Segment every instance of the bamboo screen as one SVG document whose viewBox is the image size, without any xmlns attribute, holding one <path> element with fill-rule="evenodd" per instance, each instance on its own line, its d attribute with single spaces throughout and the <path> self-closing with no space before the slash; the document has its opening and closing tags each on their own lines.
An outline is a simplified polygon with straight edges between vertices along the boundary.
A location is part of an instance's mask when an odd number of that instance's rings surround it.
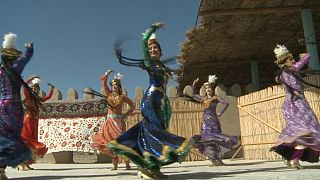
<svg viewBox="0 0 320 180">
<path fill-rule="evenodd" d="M 285 120 L 283 118 L 281 108 L 285 98 L 284 89 L 280 86 L 273 86 L 266 89 L 243 96 L 238 98 L 238 102 L 240 121 L 241 136 L 243 148 L 243 155 L 245 159 L 261 159 L 268 160 L 279 159 L 282 157 L 273 152 L 269 152 L 269 150 L 275 143 L 279 134 L 285 124 Z M 320 90 L 315 88 L 305 87 L 305 94 L 306 98 L 319 119 L 320 115 Z M 304 79 L 311 83 L 320 85 L 320 76 L 311 76 Z"/>
</svg>

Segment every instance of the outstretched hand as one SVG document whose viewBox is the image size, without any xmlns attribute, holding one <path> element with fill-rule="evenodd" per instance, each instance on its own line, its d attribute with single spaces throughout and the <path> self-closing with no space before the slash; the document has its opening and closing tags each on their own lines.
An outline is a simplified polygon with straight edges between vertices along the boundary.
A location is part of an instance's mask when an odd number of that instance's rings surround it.
<svg viewBox="0 0 320 180">
<path fill-rule="evenodd" d="M 195 86 L 199 80 L 198 76 L 194 81 L 193 80 L 192 86 Z"/>
<path fill-rule="evenodd" d="M 51 83 L 47 83 L 50 87 L 51 89 L 52 87 L 52 89 L 56 87 L 52 84 Z"/>
<path fill-rule="evenodd" d="M 300 54 L 299 55 L 300 60 L 301 59 L 305 56 L 306 56 L 307 53 L 302 53 Z"/>
<path fill-rule="evenodd" d="M 165 28 L 165 23 L 157 22 L 156 21 L 153 25 L 160 29 L 161 28 Z"/>
<path fill-rule="evenodd" d="M 26 42 L 25 45 L 26 48 L 33 48 L 33 43 L 31 42 Z"/>
<path fill-rule="evenodd" d="M 114 72 L 113 70 L 109 70 L 105 72 L 105 75 L 108 75 Z"/>
</svg>

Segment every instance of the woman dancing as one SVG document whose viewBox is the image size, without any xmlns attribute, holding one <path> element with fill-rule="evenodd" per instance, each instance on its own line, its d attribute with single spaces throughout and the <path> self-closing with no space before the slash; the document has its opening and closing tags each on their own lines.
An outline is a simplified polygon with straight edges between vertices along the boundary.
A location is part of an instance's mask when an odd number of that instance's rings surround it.
<svg viewBox="0 0 320 180">
<path fill-rule="evenodd" d="M 276 152 L 283 156 L 284 159 L 287 160 L 287 165 L 297 169 L 301 169 L 304 168 L 300 165 L 299 160 L 311 162 L 319 162 L 320 140 L 320 126 L 317 118 L 306 99 L 304 93 L 303 83 L 320 88 L 304 81 L 300 76 L 299 72 L 309 61 L 311 59 L 309 54 L 300 54 L 300 60 L 296 62 L 288 49 L 284 45 L 278 45 L 274 50 L 277 60 L 274 62 L 280 67 L 280 73 L 276 77 L 276 81 L 283 85 L 285 88 L 286 97 L 282 107 L 283 116 L 286 121 L 286 124 L 279 136 L 277 145 L 271 148 L 271 150 Z"/>
<path fill-rule="evenodd" d="M 36 160 L 40 159 L 41 158 L 47 153 L 48 149 L 45 144 L 42 143 L 38 141 L 38 126 L 39 120 L 40 108 L 42 108 L 42 103 L 48 100 L 52 97 L 54 89 L 54 87 L 52 84 L 48 83 L 50 87 L 50 91 L 48 95 L 44 97 L 41 97 L 41 102 L 39 103 L 33 100 L 29 90 L 25 87 L 23 87 L 23 92 L 25 97 L 24 102 L 26 109 L 23 125 L 22 133 L 21 135 L 24 140 L 31 150 L 32 152 L 32 161 L 25 163 L 19 165 L 18 170 L 23 171 L 32 170 L 34 169 L 29 166 L 32 164 L 36 162 Z M 25 83 L 29 85 L 29 86 L 35 93 L 40 94 L 40 85 L 41 79 L 37 76 L 32 76 L 27 79 Z"/>
<path fill-rule="evenodd" d="M 17 166 L 17 165 L 31 160 L 31 151 L 24 142 L 21 136 L 21 132 L 23 127 L 23 108 L 20 93 L 20 89 L 22 85 L 26 86 L 21 76 L 21 74 L 27 64 L 33 55 L 33 45 L 30 41 L 25 44 L 26 51 L 23 54 L 15 48 L 15 42 L 17 38 L 17 34 L 9 33 L 4 36 L 3 48 L 0 49 L 1 56 L 0 81 L 0 118 L 0 179 L 3 180 L 8 179 L 5 173 L 6 166 Z"/>
<path fill-rule="evenodd" d="M 225 164 L 222 161 L 223 155 L 232 149 L 236 148 L 241 144 L 237 137 L 223 134 L 222 131 L 219 119 L 220 116 L 224 113 L 228 106 L 228 103 L 223 99 L 215 94 L 214 90 L 216 85 L 214 84 L 217 79 L 216 75 L 210 75 L 208 82 L 204 83 L 205 93 L 205 97 L 198 94 L 193 93 L 192 99 L 201 103 L 204 107 L 204 114 L 201 129 L 201 135 L 196 135 L 194 138 L 198 140 L 196 144 L 200 152 L 210 159 L 213 164 L 209 166 L 221 166 Z M 217 104 L 220 103 L 224 106 L 223 107 L 220 112 L 216 113 Z M 198 82 L 199 78 L 194 80 L 192 85 L 193 89 L 197 82 Z"/>
<path fill-rule="evenodd" d="M 97 134 L 93 136 L 93 147 L 98 150 L 103 154 L 111 156 L 112 158 L 113 168 L 112 166 L 111 170 L 117 170 L 118 164 L 118 156 L 111 151 L 107 146 L 110 141 L 115 139 L 122 134 L 125 130 L 125 119 L 133 112 L 135 107 L 133 103 L 122 91 L 121 81 L 122 75 L 118 73 L 115 78 L 110 81 L 111 88 L 110 90 L 107 84 L 108 76 L 114 71 L 108 70 L 101 78 L 101 83 L 104 91 L 106 95 L 106 99 L 108 103 L 108 109 L 107 120 L 104 122 L 101 133 Z M 122 108 L 125 103 L 129 105 L 129 109 L 126 113 L 122 113 Z M 126 165 L 126 169 L 129 170 L 131 169 L 128 159 L 123 159 Z"/>
<path fill-rule="evenodd" d="M 192 140 L 177 136 L 166 131 L 168 127 L 171 115 L 171 109 L 169 100 L 166 94 L 166 87 L 168 79 L 173 76 L 176 72 L 166 67 L 160 60 L 162 53 L 160 45 L 152 34 L 159 28 L 163 27 L 164 24 L 160 23 L 155 23 L 143 34 L 142 45 L 143 49 L 144 59 L 138 60 L 127 58 L 121 55 L 121 50 L 117 49 L 116 52 L 120 63 L 129 66 L 136 66 L 141 68 L 147 72 L 149 76 L 149 85 L 141 101 L 141 112 L 143 117 L 142 121 L 137 124 L 115 140 L 110 142 L 108 145 L 115 153 L 126 157 L 139 166 L 138 176 L 146 179 L 161 178 L 166 178 L 167 176 L 160 172 L 160 167 L 166 165 L 183 161 L 190 149 L 193 141 Z"/>
</svg>

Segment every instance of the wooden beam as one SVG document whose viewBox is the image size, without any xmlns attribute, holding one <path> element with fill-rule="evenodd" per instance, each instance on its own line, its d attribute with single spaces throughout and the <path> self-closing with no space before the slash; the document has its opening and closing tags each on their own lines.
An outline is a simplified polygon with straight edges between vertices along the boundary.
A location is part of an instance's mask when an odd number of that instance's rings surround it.
<svg viewBox="0 0 320 180">
<path fill-rule="evenodd" d="M 260 14 L 279 13 L 296 13 L 300 12 L 307 7 L 301 6 L 292 6 L 290 7 L 279 7 L 259 8 L 253 8 L 233 9 L 221 9 L 204 11 L 200 11 L 199 14 L 199 15 L 203 17 L 210 16 L 217 16 L 236 15 L 241 15 Z M 312 10 L 319 10 L 320 8 L 320 6 L 315 6 L 317 7 L 311 7 Z"/>
<path fill-rule="evenodd" d="M 267 123 L 268 122 L 251 113 L 239 105 L 237 105 L 238 108 L 243 111 L 247 113 L 255 119 L 267 126 L 272 129 L 279 133 L 282 131 L 273 126 Z"/>
</svg>

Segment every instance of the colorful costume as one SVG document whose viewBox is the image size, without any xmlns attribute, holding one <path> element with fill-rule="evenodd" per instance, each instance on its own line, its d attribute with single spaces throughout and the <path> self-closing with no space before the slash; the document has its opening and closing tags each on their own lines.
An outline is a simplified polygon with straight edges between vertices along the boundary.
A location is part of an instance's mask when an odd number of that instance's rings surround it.
<svg viewBox="0 0 320 180">
<path fill-rule="evenodd" d="M 23 140 L 21 136 L 21 132 L 23 127 L 23 110 L 21 98 L 20 93 L 20 89 L 22 85 L 23 81 L 21 77 L 22 72 L 29 61 L 33 54 L 33 48 L 31 43 L 26 46 L 26 52 L 23 54 L 16 50 L 11 47 L 7 49 L 4 47 L 1 51 L 2 65 L 0 69 L 0 114 L 0 164 L 1 168 L 5 168 L 7 166 L 15 166 L 21 163 L 31 160 L 31 152 Z"/>
<path fill-rule="evenodd" d="M 101 83 L 107 98 L 106 99 L 109 106 L 108 110 L 107 119 L 104 123 L 102 128 L 101 133 L 97 134 L 93 136 L 93 147 L 100 151 L 103 155 L 104 154 L 108 155 L 112 157 L 112 161 L 114 165 L 114 170 L 117 169 L 118 159 L 117 155 L 112 152 L 107 146 L 110 141 L 115 139 L 119 136 L 125 131 L 126 127 L 125 120 L 126 116 L 132 113 L 135 107 L 133 103 L 126 95 L 113 93 L 108 87 L 106 82 L 107 82 L 108 75 L 106 74 L 101 77 Z M 125 103 L 129 105 L 130 108 L 125 115 L 122 112 L 122 108 Z M 127 167 L 126 168 L 130 169 L 128 162 L 126 162 Z M 113 80 L 112 82 L 116 79 Z M 119 82 L 120 84 L 120 79 Z"/>
<path fill-rule="evenodd" d="M 25 117 L 24 120 L 22 132 L 21 136 L 27 144 L 31 150 L 33 154 L 33 159 L 34 160 L 27 164 L 31 164 L 34 163 L 37 159 L 41 158 L 46 154 L 48 150 L 46 146 L 42 143 L 38 141 L 38 126 L 40 109 L 41 104 L 38 104 L 31 98 L 30 93 L 26 87 L 23 87 L 24 97 L 25 95 L 24 103 L 26 107 Z M 53 94 L 53 88 L 51 88 L 49 93 L 48 96 L 41 98 L 41 101 L 44 102 L 51 98 Z M 25 84 L 28 84 L 34 79 L 28 79 Z"/>
<path fill-rule="evenodd" d="M 303 83 L 301 81 L 295 74 L 295 72 L 299 71 L 304 65 L 308 63 L 311 58 L 309 54 L 306 54 L 302 59 L 295 63 L 293 65 L 290 69 L 283 70 L 281 74 L 275 79 L 285 87 L 286 98 L 282 107 L 283 116 L 286 121 L 285 127 L 280 134 L 278 140 L 278 145 L 270 149 L 276 152 L 283 156 L 286 160 L 290 161 L 290 160 L 298 162 L 299 159 L 303 161 L 314 162 L 319 162 L 320 140 L 320 126 L 317 118 L 315 114 L 311 108 L 304 95 Z"/>
<path fill-rule="evenodd" d="M 131 128 L 125 133 L 117 138 L 116 140 L 110 142 L 108 146 L 117 154 L 127 157 L 141 168 L 146 169 L 158 169 L 162 166 L 176 162 L 182 162 L 187 155 L 192 145 L 192 140 L 177 136 L 166 131 L 167 130 L 171 114 L 170 102 L 166 94 L 166 85 L 171 72 L 159 60 L 158 62 L 151 60 L 148 50 L 148 40 L 152 33 L 156 31 L 157 26 L 152 26 L 144 33 L 143 40 L 143 44 L 144 60 L 140 61 L 136 60 L 132 62 L 126 62 L 120 51 L 117 51 L 117 56 L 121 64 L 132 66 L 137 66 L 147 71 L 149 78 L 149 85 L 141 101 L 141 112 L 143 117 L 142 121 Z M 130 61 L 127 57 L 126 59 Z"/>
<path fill-rule="evenodd" d="M 220 115 L 224 113 L 228 106 L 228 103 L 220 97 L 216 96 L 213 96 L 209 98 L 206 96 L 202 96 L 198 94 L 193 94 L 193 99 L 200 102 L 205 107 L 204 112 L 203 119 L 201 127 L 201 135 L 196 135 L 195 137 L 198 141 L 196 145 L 198 146 L 200 152 L 210 159 L 214 165 L 223 165 L 222 161 L 221 161 L 225 154 L 239 144 L 238 138 L 234 136 L 231 136 L 223 134 L 218 116 L 216 111 L 217 105 L 219 103 L 223 104 L 223 108 L 218 113 Z M 204 85 L 211 85 L 211 82 Z"/>
</svg>

